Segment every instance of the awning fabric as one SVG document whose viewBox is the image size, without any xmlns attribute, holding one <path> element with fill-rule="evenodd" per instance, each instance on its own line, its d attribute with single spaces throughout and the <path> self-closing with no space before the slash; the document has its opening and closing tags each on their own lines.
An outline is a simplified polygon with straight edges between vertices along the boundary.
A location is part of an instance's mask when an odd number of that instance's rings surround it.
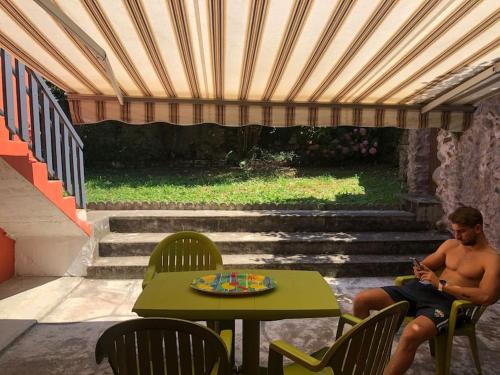
<svg viewBox="0 0 500 375">
<path fill-rule="evenodd" d="M 487 84 L 476 82 L 474 94 L 460 93 L 428 111 L 421 111 L 427 104 L 498 62 L 500 58 L 500 2 L 496 0 L 357 0 L 52 0 L 55 5 L 105 51 L 124 100 L 124 106 L 119 104 L 108 76 L 81 37 L 52 17 L 33 0 L 0 1 L 0 44 L 51 81 L 65 90 L 68 96 L 72 118 L 75 123 L 92 123 L 110 119 L 132 123 L 163 122 L 187 125 L 207 122 L 233 126 L 256 124 L 272 126 L 394 126 L 404 128 L 438 127 L 458 131 L 465 129 L 470 123 L 474 103 L 498 90 L 498 75 L 488 75 Z"/>
</svg>

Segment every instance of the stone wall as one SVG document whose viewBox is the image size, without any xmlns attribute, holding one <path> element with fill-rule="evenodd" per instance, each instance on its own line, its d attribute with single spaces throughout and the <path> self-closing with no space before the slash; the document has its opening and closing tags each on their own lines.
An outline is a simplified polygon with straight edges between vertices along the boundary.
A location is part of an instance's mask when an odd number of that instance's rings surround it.
<svg viewBox="0 0 500 375">
<path fill-rule="evenodd" d="M 443 225 L 448 223 L 447 215 L 460 205 L 474 206 L 482 212 L 484 219 L 484 227 L 485 233 L 490 242 L 496 249 L 500 251 L 500 95 L 481 101 L 476 111 L 471 127 L 462 134 L 453 133 L 441 129 L 438 135 L 438 157 L 441 165 L 433 172 L 433 178 L 437 185 L 436 196 L 440 199 L 444 212 L 442 221 Z"/>
<path fill-rule="evenodd" d="M 402 131 L 398 148 L 399 164 L 399 168 L 398 175 L 404 185 L 404 186 L 408 185 L 407 177 L 408 179 L 408 160 L 409 154 L 408 156 L 409 142 L 409 130 L 405 130 Z"/>
<path fill-rule="evenodd" d="M 429 194 L 429 180 L 430 172 L 429 170 L 431 154 L 431 146 L 432 142 L 431 137 L 433 133 L 431 129 L 412 129 L 408 135 L 408 155 L 407 178 L 407 182 L 408 192 L 411 194 L 418 194 L 422 195 Z"/>
</svg>

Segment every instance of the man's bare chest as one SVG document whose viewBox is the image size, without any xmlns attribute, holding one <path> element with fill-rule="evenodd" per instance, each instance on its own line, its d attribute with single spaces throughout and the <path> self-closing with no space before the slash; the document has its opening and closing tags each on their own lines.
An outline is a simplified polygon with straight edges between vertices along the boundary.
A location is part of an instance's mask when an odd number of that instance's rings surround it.
<svg viewBox="0 0 500 375">
<path fill-rule="evenodd" d="M 471 281 L 479 281 L 483 278 L 484 270 L 483 260 L 480 253 L 474 253 L 470 251 L 466 251 L 462 249 L 456 249 L 456 250 L 447 254 L 446 259 L 446 268 L 453 273 L 462 278 Z"/>
</svg>

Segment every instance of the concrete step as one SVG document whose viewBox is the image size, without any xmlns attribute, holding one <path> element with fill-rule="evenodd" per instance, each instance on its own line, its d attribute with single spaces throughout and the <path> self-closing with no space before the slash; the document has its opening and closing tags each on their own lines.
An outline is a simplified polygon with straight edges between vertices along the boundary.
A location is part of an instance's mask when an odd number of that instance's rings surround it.
<svg viewBox="0 0 500 375">
<path fill-rule="evenodd" d="M 414 253 L 405 255 L 379 255 L 375 257 L 371 255 L 321 255 L 297 254 L 288 256 L 269 254 L 253 254 L 223 255 L 223 261 L 225 269 L 283 269 L 316 270 L 325 276 L 343 277 L 393 276 L 412 273 L 409 256 L 423 259 L 426 254 Z M 130 256 L 128 257 L 101 257 L 95 260 L 94 264 L 88 268 L 88 278 L 118 279 L 129 278 L 143 278 L 149 258 L 145 256 Z"/>
<path fill-rule="evenodd" d="M 432 251 L 450 236 L 433 231 L 425 232 L 306 232 L 298 233 L 276 232 L 264 232 L 260 233 L 246 232 L 227 232 L 205 233 L 216 245 L 223 254 L 311 254 L 394 254 L 427 253 Z M 171 233 L 110 233 L 101 239 L 99 246 L 99 256 L 104 257 L 139 256 L 149 256 L 156 245 Z"/>
<path fill-rule="evenodd" d="M 414 231 L 426 229 L 426 224 L 416 222 L 414 214 L 405 211 L 391 210 L 365 210 L 351 211 L 343 210 L 331 211 L 309 210 L 263 210 L 247 211 L 225 210 L 142 210 L 132 211 L 107 211 L 109 215 L 110 231 L 124 233 L 147 233 L 176 232 L 184 230 L 190 230 L 204 232 L 266 232 L 283 230 L 289 232 L 319 232 L 358 231 Z"/>
</svg>

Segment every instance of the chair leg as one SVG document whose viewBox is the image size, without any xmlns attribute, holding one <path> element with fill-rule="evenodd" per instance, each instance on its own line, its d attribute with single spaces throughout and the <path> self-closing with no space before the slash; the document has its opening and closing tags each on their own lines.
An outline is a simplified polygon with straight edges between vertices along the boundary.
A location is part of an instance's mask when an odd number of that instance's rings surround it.
<svg viewBox="0 0 500 375">
<path fill-rule="evenodd" d="M 446 370 L 446 352 L 447 338 L 446 334 L 441 336 L 438 336 L 430 340 L 434 342 L 433 346 L 434 346 L 435 359 L 436 375 L 447 375 Z"/>
<path fill-rule="evenodd" d="M 223 320 L 217 322 L 219 327 L 219 331 L 229 329 L 233 331 L 232 340 L 232 347 L 233 349 L 231 355 L 231 366 L 234 367 L 235 363 L 235 335 L 236 337 L 235 330 L 235 320 Z"/>
<path fill-rule="evenodd" d="M 475 332 L 473 332 L 468 335 L 468 337 L 472 354 L 477 371 L 479 375 L 482 375 L 482 372 L 479 358 L 479 354 Z"/>
</svg>

